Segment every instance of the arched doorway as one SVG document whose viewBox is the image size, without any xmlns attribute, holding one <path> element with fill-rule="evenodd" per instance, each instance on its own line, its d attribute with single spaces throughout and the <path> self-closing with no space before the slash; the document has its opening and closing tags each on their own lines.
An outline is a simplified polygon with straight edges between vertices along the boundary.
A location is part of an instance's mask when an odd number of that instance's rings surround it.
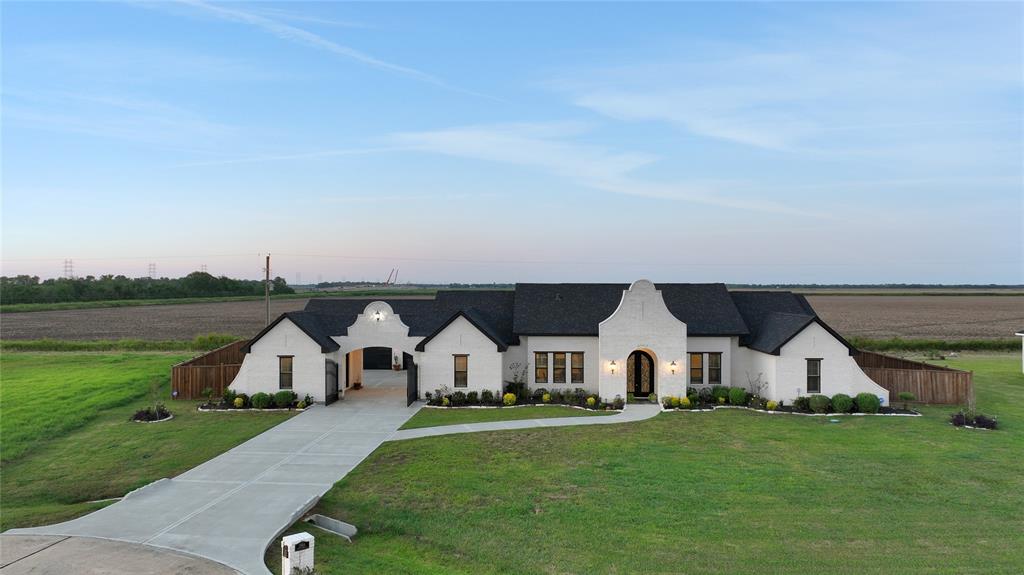
<svg viewBox="0 0 1024 575">
<path fill-rule="evenodd" d="M 634 397 L 647 397 L 654 391 L 655 377 L 655 364 L 653 358 L 647 352 L 640 350 L 636 350 L 629 355 L 627 360 L 626 371 L 627 382 L 626 387 L 627 393 L 633 394 Z"/>
</svg>

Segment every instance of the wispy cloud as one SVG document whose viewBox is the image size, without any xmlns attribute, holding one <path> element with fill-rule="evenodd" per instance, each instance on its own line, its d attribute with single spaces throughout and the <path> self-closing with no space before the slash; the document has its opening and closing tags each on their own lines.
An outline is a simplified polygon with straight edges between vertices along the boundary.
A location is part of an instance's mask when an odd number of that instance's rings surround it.
<svg viewBox="0 0 1024 575">
<path fill-rule="evenodd" d="M 404 76 L 453 91 L 477 96 L 488 97 L 482 94 L 454 86 L 436 76 L 414 68 L 394 63 L 378 58 L 356 49 L 338 43 L 315 33 L 264 15 L 232 7 L 227 7 L 199 0 L 176 0 L 180 3 L 200 9 L 221 19 L 249 25 L 274 35 L 280 39 L 324 51 L 374 68 Z"/>
<path fill-rule="evenodd" d="M 216 160 L 191 162 L 176 164 L 170 167 L 175 168 L 221 166 L 274 162 L 347 156 L 373 154 L 401 151 L 407 148 L 391 146 L 392 147 L 376 147 L 335 149 L 284 154 L 239 157 Z"/>
<path fill-rule="evenodd" d="M 631 152 L 616 152 L 600 146 L 579 143 L 570 140 L 586 128 L 578 124 L 509 124 L 466 126 L 434 131 L 397 134 L 394 139 L 398 145 L 421 151 L 509 164 L 535 169 L 558 176 L 582 186 L 611 193 L 630 195 L 666 200 L 684 201 L 741 210 L 819 217 L 828 217 L 822 214 L 774 202 L 748 197 L 729 196 L 712 184 L 691 181 L 661 182 L 638 178 L 633 172 L 660 159 L 655 155 Z"/>
</svg>

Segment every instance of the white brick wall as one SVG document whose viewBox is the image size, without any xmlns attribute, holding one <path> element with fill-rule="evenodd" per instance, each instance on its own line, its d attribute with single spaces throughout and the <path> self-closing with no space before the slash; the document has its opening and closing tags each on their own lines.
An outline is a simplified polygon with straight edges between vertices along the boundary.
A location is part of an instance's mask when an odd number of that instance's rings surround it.
<svg viewBox="0 0 1024 575">
<path fill-rule="evenodd" d="M 450 391 L 478 392 L 489 389 L 497 394 L 502 390 L 502 353 L 497 351 L 497 345 L 463 317 L 459 317 L 425 345 L 424 351 L 419 354 L 419 388 L 421 396 L 427 392 L 433 392 L 446 386 Z M 454 388 L 454 354 L 468 354 L 468 386 L 464 388 Z"/>
</svg>

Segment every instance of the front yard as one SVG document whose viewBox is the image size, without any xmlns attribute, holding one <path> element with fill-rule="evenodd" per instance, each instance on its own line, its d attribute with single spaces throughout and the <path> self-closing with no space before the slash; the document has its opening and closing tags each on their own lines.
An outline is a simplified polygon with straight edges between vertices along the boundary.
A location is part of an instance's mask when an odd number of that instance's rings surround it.
<svg viewBox="0 0 1024 575">
<path fill-rule="evenodd" d="M 169 401 L 169 367 L 188 356 L 159 353 L 3 353 L 0 393 L 0 432 L 3 438 L 0 477 L 0 529 L 47 524 L 72 518 L 108 504 L 94 501 L 115 497 L 160 478 L 174 476 L 225 451 L 292 416 L 288 413 L 240 414 L 197 414 L 197 402 Z M 136 410 L 151 404 L 151 388 L 155 383 L 159 397 L 175 415 L 173 420 L 155 424 L 132 423 L 128 420 Z"/>
<path fill-rule="evenodd" d="M 646 422 L 609 426 L 588 426 L 447 436 L 385 444 L 327 494 L 315 511 L 356 524 L 361 532 L 352 546 L 315 529 L 318 573 L 622 573 L 645 572 L 740 573 L 1020 573 L 1024 565 L 1024 385 L 1019 354 L 950 361 L 952 367 L 974 370 L 979 411 L 999 416 L 999 431 L 955 429 L 946 422 L 953 407 L 925 407 L 921 418 L 845 417 L 832 424 L 829 419 L 735 411 L 666 413 Z M 275 544 L 266 556 L 272 569 L 280 568 Z"/>
</svg>

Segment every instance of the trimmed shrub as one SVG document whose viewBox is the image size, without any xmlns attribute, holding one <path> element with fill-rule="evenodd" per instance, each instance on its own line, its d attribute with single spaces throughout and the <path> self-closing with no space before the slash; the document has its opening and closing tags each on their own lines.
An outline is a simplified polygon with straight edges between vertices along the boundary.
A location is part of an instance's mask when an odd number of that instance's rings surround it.
<svg viewBox="0 0 1024 575">
<path fill-rule="evenodd" d="M 722 400 L 729 398 L 729 389 L 723 386 L 717 385 L 711 388 L 711 394 L 715 399 L 717 403 L 724 403 Z"/>
<path fill-rule="evenodd" d="M 676 408 L 680 407 L 681 403 L 681 398 L 675 396 L 671 396 L 670 399 L 672 408 Z"/>
<path fill-rule="evenodd" d="M 459 391 L 455 391 L 451 396 L 451 402 L 452 406 L 461 406 L 466 405 L 467 401 L 467 396 L 465 392 Z"/>
<path fill-rule="evenodd" d="M 304 401 L 299 401 L 297 405 L 296 406 L 297 409 L 305 409 L 307 406 L 306 402 L 303 400 Z"/>
<path fill-rule="evenodd" d="M 733 387 L 728 390 L 730 404 L 740 406 L 745 406 L 747 403 L 747 392 L 745 389 L 737 387 Z"/>
<path fill-rule="evenodd" d="M 757 396 L 752 396 L 748 402 L 748 406 L 757 409 L 764 409 L 766 402 L 764 398 Z"/>
<path fill-rule="evenodd" d="M 552 397 L 550 393 L 544 393 L 541 398 L 542 402 L 546 404 L 551 402 Z"/>
<path fill-rule="evenodd" d="M 483 390 L 480 394 L 480 402 L 485 405 L 494 404 L 494 395 L 493 391 L 489 390 Z"/>
<path fill-rule="evenodd" d="M 445 396 L 441 398 L 441 405 L 444 407 L 450 407 L 451 405 L 451 401 L 449 397 Z"/>
<path fill-rule="evenodd" d="M 262 392 L 258 392 L 252 396 L 250 402 L 252 407 L 258 409 L 265 409 L 271 406 L 272 400 L 271 396 L 266 393 Z"/>
<path fill-rule="evenodd" d="M 549 394 L 548 390 L 544 388 L 537 388 L 532 391 L 531 397 L 534 402 L 537 403 L 541 402 L 544 395 Z"/>
<path fill-rule="evenodd" d="M 861 393 L 856 396 L 856 407 L 857 411 L 865 413 L 877 413 L 880 408 L 880 402 L 877 396 L 873 394 L 865 392 L 866 393 Z"/>
<path fill-rule="evenodd" d="M 466 399 L 467 403 L 471 405 L 475 405 L 479 404 L 479 394 L 475 391 L 471 391 L 466 394 Z"/>
<path fill-rule="evenodd" d="M 622 410 L 625 406 L 625 400 L 621 396 L 617 395 L 614 399 L 612 403 L 613 408 L 617 410 Z"/>
<path fill-rule="evenodd" d="M 235 400 L 237 396 L 237 393 L 229 388 L 224 391 L 222 398 L 223 403 L 229 406 L 233 405 Z"/>
<path fill-rule="evenodd" d="M 242 408 L 246 405 L 245 404 L 244 400 L 240 397 L 235 397 L 232 403 L 232 405 L 236 408 Z"/>
<path fill-rule="evenodd" d="M 820 414 L 828 413 L 831 406 L 830 399 L 826 395 L 816 394 L 809 397 L 809 409 L 815 413 L 822 413 Z"/>
<path fill-rule="evenodd" d="M 273 399 L 274 405 L 280 408 L 288 408 L 292 406 L 297 396 L 290 390 L 280 390 L 274 394 Z"/>
<path fill-rule="evenodd" d="M 700 403 L 712 403 L 714 400 L 714 398 L 710 389 L 711 388 L 703 387 L 698 392 L 698 398 Z"/>
<path fill-rule="evenodd" d="M 960 411 L 951 415 L 950 420 L 951 424 L 958 427 L 966 425 L 968 422 L 968 416 L 964 412 Z"/>
<path fill-rule="evenodd" d="M 503 395 L 502 401 L 504 405 L 509 406 L 515 405 L 517 399 L 515 394 L 511 393 L 507 393 Z"/>
<path fill-rule="evenodd" d="M 908 402 L 916 400 L 916 396 L 913 393 L 904 391 L 898 394 L 898 399 L 903 401 L 903 409 L 906 410 L 908 409 Z"/>
<path fill-rule="evenodd" d="M 315 401 L 313 397 L 309 394 L 305 394 L 303 401 L 307 406 L 312 404 L 316 402 Z"/>
<path fill-rule="evenodd" d="M 562 404 L 567 403 L 567 400 L 565 394 L 562 390 L 554 390 L 550 392 L 552 402 L 558 404 Z"/>
<path fill-rule="evenodd" d="M 236 402 L 237 400 L 238 399 L 242 399 L 243 403 L 243 407 L 248 406 L 249 404 L 250 399 L 248 395 L 244 393 L 239 393 L 236 397 Z"/>
<path fill-rule="evenodd" d="M 848 413 L 852 411 L 854 402 L 850 396 L 838 392 L 837 394 L 833 395 L 831 401 L 833 410 L 838 413 Z"/>
<path fill-rule="evenodd" d="M 586 402 L 587 394 L 586 390 L 582 388 L 575 388 L 572 393 L 574 405 L 582 405 Z"/>
<path fill-rule="evenodd" d="M 672 402 L 673 398 L 672 396 L 666 396 L 662 398 L 662 403 L 664 408 L 667 409 L 671 409 L 673 406 Z M 675 406 L 678 406 L 678 398 L 677 401 L 677 405 Z"/>
<path fill-rule="evenodd" d="M 725 397 L 718 397 L 717 399 L 717 403 L 721 405 L 727 404 L 726 403 L 727 401 Z"/>
<path fill-rule="evenodd" d="M 690 393 L 692 394 L 688 394 L 687 398 L 691 405 L 692 406 L 696 406 L 699 402 L 699 394 L 695 393 Z"/>
<path fill-rule="evenodd" d="M 679 408 L 685 409 L 689 409 L 692 405 L 691 400 L 687 397 L 683 397 L 679 399 Z"/>
<path fill-rule="evenodd" d="M 809 412 L 811 411 L 808 397 L 799 397 L 794 400 L 793 405 L 794 409 L 799 412 Z"/>
<path fill-rule="evenodd" d="M 778 402 L 771 400 L 769 400 L 766 404 L 766 408 L 770 411 L 774 411 L 778 406 Z"/>
<path fill-rule="evenodd" d="M 594 408 L 597 404 L 597 399 L 593 396 L 586 398 L 586 403 L 587 407 Z"/>
</svg>

